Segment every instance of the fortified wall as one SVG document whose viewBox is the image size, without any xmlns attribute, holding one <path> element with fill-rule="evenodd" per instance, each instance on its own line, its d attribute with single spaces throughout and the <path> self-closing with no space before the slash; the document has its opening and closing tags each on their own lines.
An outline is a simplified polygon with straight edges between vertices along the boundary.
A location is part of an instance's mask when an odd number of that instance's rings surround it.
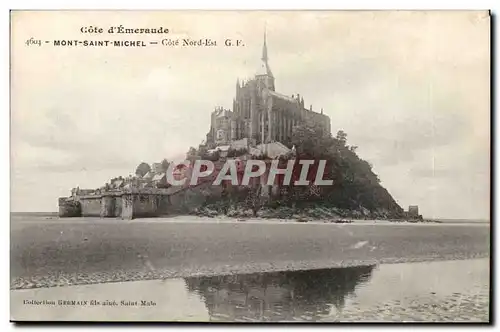
<svg viewBox="0 0 500 332">
<path fill-rule="evenodd" d="M 98 195 L 88 195 L 65 197 L 59 198 L 59 217 L 96 217 L 105 218 L 109 217 L 127 219 L 150 217 L 156 217 L 164 215 L 189 212 L 194 208 L 198 207 L 204 204 L 207 199 L 221 194 L 222 190 L 219 186 L 214 186 L 207 182 L 196 186 L 174 186 L 164 189 L 132 189 L 115 192 L 104 192 Z"/>
<path fill-rule="evenodd" d="M 213 185 L 216 175 L 222 169 L 222 163 L 215 163 L 216 171 L 209 176 L 199 179 L 198 184 L 192 185 L 187 181 L 181 186 L 173 186 L 166 188 L 131 188 L 90 194 L 84 190 L 84 194 L 72 194 L 72 196 L 59 198 L 59 217 L 97 217 L 104 218 L 109 217 L 127 219 L 164 216 L 165 215 L 189 213 L 205 204 L 208 200 L 213 201 L 221 198 L 225 190 L 232 192 L 236 190 L 230 180 L 223 180 L 220 185 Z M 253 188 L 260 187 L 260 195 L 268 199 L 279 196 L 284 174 L 277 174 L 274 179 L 274 183 L 269 186 L 268 181 L 271 160 L 263 160 L 266 164 L 266 171 L 257 178 L 251 178 L 247 186 L 235 186 L 239 188 L 249 187 Z M 242 183 L 246 161 L 238 161 L 237 166 L 237 182 Z M 187 179 L 191 178 L 191 169 L 186 172 Z M 315 174 L 315 170 L 313 166 L 308 173 Z M 285 168 L 286 161 L 278 168 Z M 308 176 L 308 180 L 314 180 Z M 292 181 L 296 180 L 294 175 Z"/>
<path fill-rule="evenodd" d="M 123 193 L 104 193 L 100 195 L 91 195 L 63 198 L 59 198 L 59 217 L 98 217 L 102 218 L 111 217 L 117 217 L 125 219 L 131 219 L 141 217 L 148 217 L 160 215 L 162 214 L 160 201 L 167 199 L 169 197 L 161 194 L 147 193 L 142 194 L 138 193 Z"/>
</svg>

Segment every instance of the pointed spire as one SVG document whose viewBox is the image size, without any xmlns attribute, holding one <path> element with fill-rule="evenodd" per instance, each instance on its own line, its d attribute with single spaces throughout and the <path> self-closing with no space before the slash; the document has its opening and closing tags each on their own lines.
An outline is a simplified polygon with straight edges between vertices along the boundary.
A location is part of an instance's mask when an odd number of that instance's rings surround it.
<svg viewBox="0 0 500 332">
<path fill-rule="evenodd" d="M 266 28 L 265 26 L 264 33 L 264 40 L 262 54 L 262 58 L 261 58 L 263 62 L 267 63 L 268 59 L 267 49 L 266 36 Z"/>
<path fill-rule="evenodd" d="M 265 84 L 267 88 L 273 90 L 274 92 L 274 77 L 270 68 L 268 61 L 267 38 L 266 31 L 267 33 L 266 27 L 264 30 L 264 39 L 262 53 L 261 61 L 258 67 L 258 69 L 256 75 L 260 77 L 261 79 L 261 83 Z"/>
<path fill-rule="evenodd" d="M 236 86 L 239 87 L 240 87 L 240 82 L 238 77 L 237 79 Z"/>
</svg>

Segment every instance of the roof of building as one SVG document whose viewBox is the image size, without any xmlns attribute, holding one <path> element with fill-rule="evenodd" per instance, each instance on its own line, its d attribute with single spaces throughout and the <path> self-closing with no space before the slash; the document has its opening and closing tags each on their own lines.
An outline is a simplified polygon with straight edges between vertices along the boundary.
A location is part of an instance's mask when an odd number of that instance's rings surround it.
<svg viewBox="0 0 500 332">
<path fill-rule="evenodd" d="M 267 156 L 271 158 L 276 158 L 280 156 L 285 155 L 291 152 L 291 150 L 280 142 L 274 142 L 270 143 L 264 144 L 259 144 L 256 148 L 260 151 L 265 151 Z"/>
<path fill-rule="evenodd" d="M 149 179 L 153 177 L 154 175 L 152 171 L 150 171 L 144 175 L 143 178 L 145 179 Z"/>
<path fill-rule="evenodd" d="M 250 147 L 249 150 L 249 154 L 251 154 L 253 156 L 258 156 L 262 155 L 263 152 L 260 150 L 256 148 L 252 147 Z"/>
<path fill-rule="evenodd" d="M 166 173 L 157 173 L 159 174 L 155 174 L 152 180 L 155 181 L 159 181 L 163 179 L 166 175 Z"/>
<path fill-rule="evenodd" d="M 274 97 L 284 100 L 288 101 L 289 102 L 298 103 L 297 99 L 292 98 L 292 97 L 281 94 L 274 91 L 269 91 L 269 94 Z"/>
<path fill-rule="evenodd" d="M 230 149 L 230 145 L 222 145 L 217 147 L 216 146 L 216 150 L 223 151 L 224 151 L 224 152 L 229 150 Z"/>
</svg>

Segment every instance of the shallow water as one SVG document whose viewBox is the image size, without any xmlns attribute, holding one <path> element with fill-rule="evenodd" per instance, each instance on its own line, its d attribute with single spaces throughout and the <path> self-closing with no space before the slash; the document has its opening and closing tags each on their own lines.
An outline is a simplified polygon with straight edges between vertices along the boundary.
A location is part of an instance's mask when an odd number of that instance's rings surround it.
<svg viewBox="0 0 500 332">
<path fill-rule="evenodd" d="M 103 320 L 160 321 L 322 321 L 488 321 L 489 289 L 489 259 L 395 264 L 330 269 L 260 273 L 220 276 L 206 276 L 160 280 L 18 290 L 11 291 L 11 317 L 15 320 Z M 45 304 L 22 303 L 27 300 L 46 300 Z M 63 304 L 58 301 L 88 301 L 87 303 Z M 106 300 L 115 302 L 117 306 L 104 305 Z M 90 300 L 98 300 L 100 304 L 92 305 Z"/>
</svg>

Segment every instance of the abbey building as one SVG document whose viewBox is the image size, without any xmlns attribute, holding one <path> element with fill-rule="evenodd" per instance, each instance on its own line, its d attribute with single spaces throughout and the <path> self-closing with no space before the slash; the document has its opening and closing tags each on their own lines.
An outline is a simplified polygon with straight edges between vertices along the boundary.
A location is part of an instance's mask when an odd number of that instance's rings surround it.
<svg viewBox="0 0 500 332">
<path fill-rule="evenodd" d="M 268 55 L 265 35 L 260 67 L 254 78 L 245 82 L 236 81 L 236 94 L 233 100 L 233 106 L 232 110 L 217 107 L 211 114 L 211 126 L 205 143 L 210 149 L 222 145 L 228 145 L 235 141 L 246 138 L 255 145 L 277 142 L 290 147 L 293 127 L 311 121 L 321 126 L 329 133 L 331 132 L 330 118 L 321 111 L 314 112 L 311 105 L 309 109 L 304 107 L 304 99 L 299 94 L 290 96 L 276 92 L 275 78 L 268 63 Z"/>
</svg>

